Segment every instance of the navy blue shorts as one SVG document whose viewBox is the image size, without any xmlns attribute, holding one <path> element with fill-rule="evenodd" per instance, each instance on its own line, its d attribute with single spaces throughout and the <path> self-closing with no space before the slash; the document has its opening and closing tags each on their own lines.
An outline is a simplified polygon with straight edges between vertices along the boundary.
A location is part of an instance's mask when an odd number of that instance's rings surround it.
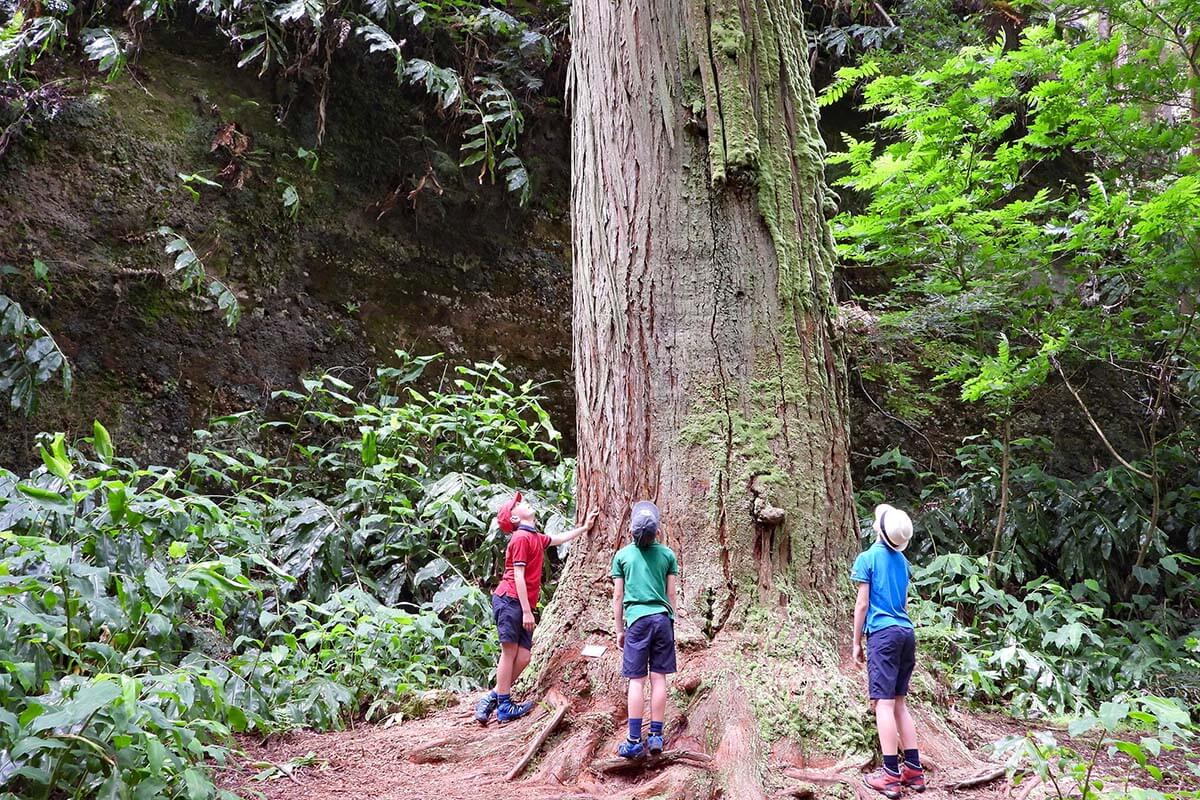
<svg viewBox="0 0 1200 800">
<path fill-rule="evenodd" d="M 907 695 L 911 676 L 915 666 L 915 655 L 916 643 L 913 629 L 905 626 L 897 625 L 883 628 L 867 635 L 867 668 L 869 684 L 869 697 L 873 700 L 886 700 Z"/>
<path fill-rule="evenodd" d="M 673 622 L 666 612 L 641 617 L 636 620 L 626 629 L 623 653 L 622 675 L 626 678 L 645 678 L 648 671 L 663 674 L 670 674 L 676 672 L 676 661 Z"/>
<path fill-rule="evenodd" d="M 493 594 L 492 599 L 493 614 L 501 643 L 516 643 L 520 647 L 528 650 L 532 648 L 532 632 L 525 629 L 522 623 L 523 612 L 519 601 L 511 597 Z"/>
</svg>

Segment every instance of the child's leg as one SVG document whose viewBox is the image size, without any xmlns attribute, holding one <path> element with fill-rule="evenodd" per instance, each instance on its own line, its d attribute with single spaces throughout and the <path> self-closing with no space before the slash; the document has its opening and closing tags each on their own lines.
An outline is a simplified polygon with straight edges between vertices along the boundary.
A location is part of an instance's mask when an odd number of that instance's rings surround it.
<svg viewBox="0 0 1200 800">
<path fill-rule="evenodd" d="M 898 735 L 899 743 L 903 745 L 904 749 L 915 749 L 917 745 L 917 736 L 914 721 L 907 707 L 904 697 L 897 697 L 894 702 L 894 714 Z"/>
<path fill-rule="evenodd" d="M 516 642 L 501 642 L 501 654 L 498 664 L 497 670 L 496 691 L 497 695 L 509 695 L 514 677 L 514 673 L 519 647 Z"/>
<path fill-rule="evenodd" d="M 531 650 L 522 646 L 518 646 L 513 667 L 512 678 L 512 682 L 515 683 L 531 661 Z"/>
<path fill-rule="evenodd" d="M 629 719 L 642 719 L 644 712 L 644 688 L 646 678 L 631 678 L 629 682 L 627 697 L 627 710 Z"/>
<path fill-rule="evenodd" d="M 904 751 L 904 760 L 913 768 L 920 768 L 920 762 L 915 723 L 907 707 L 905 696 L 900 696 L 895 699 L 895 721 L 898 731 L 900 744 Z"/>
<path fill-rule="evenodd" d="M 915 667 L 915 652 L 916 644 L 914 632 L 905 629 L 900 653 L 898 674 L 896 683 L 895 716 L 899 742 L 904 750 L 904 761 L 913 769 L 921 769 L 915 724 L 907 706 L 906 698 L 912 673 Z"/>
<path fill-rule="evenodd" d="M 665 710 L 667 699 L 667 684 L 666 675 L 658 672 L 650 672 L 651 688 L 651 720 L 655 723 L 663 723 L 665 716 Z"/>
<path fill-rule="evenodd" d="M 882 752 L 885 758 L 886 764 L 889 757 L 893 759 L 898 757 L 899 737 L 896 714 L 896 699 L 876 699 L 875 704 L 875 710 L 879 739 Z"/>
<path fill-rule="evenodd" d="M 644 694 L 645 678 L 630 678 L 627 696 L 628 731 L 628 741 L 633 742 L 640 742 L 642 733 L 642 722 L 644 711 Z"/>
</svg>

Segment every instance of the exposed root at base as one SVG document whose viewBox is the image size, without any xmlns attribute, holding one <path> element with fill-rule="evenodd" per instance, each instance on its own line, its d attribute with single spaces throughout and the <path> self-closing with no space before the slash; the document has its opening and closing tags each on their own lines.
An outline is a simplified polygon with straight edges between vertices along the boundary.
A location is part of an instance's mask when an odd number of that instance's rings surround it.
<svg viewBox="0 0 1200 800">
<path fill-rule="evenodd" d="M 543 728 L 541 732 L 531 744 L 522 758 L 510 771 L 506 776 L 506 781 L 511 781 L 520 774 L 534 757 L 541 747 L 562 721 L 570 707 L 566 702 L 559 706 L 557 710 Z"/>
<path fill-rule="evenodd" d="M 679 763 L 710 770 L 714 759 L 706 754 L 685 750 L 669 750 L 660 754 L 634 759 L 618 757 L 603 759 L 592 763 L 589 768 L 591 772 L 599 775 L 608 774 L 634 774 Z"/>
</svg>

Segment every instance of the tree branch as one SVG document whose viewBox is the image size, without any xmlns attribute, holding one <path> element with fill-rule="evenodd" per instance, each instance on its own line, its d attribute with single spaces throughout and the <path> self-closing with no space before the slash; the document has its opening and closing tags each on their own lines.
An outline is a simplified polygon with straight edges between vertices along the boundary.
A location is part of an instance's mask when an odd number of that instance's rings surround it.
<svg viewBox="0 0 1200 800">
<path fill-rule="evenodd" d="M 1089 423 L 1109 452 L 1119 463 L 1137 475 L 1150 480 L 1152 476 L 1134 466 L 1117 452 L 1090 412 L 1086 405 L 1067 377 L 1058 360 L 1052 357 L 1051 362 L 1062 378 L 1064 384 L 1077 402 Z"/>
</svg>

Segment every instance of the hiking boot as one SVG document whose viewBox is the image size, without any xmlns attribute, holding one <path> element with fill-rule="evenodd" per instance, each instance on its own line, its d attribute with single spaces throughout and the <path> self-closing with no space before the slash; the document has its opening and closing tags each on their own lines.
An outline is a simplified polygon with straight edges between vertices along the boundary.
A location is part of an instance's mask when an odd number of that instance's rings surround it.
<svg viewBox="0 0 1200 800">
<path fill-rule="evenodd" d="M 651 755 L 658 755 L 662 753 L 663 749 L 663 735 L 653 734 L 648 735 L 646 745 L 648 750 Z"/>
<path fill-rule="evenodd" d="M 478 701 L 475 707 L 474 716 L 475 721 L 482 725 L 487 725 L 491 714 L 496 710 L 499 703 L 496 693 L 493 691 Z"/>
<path fill-rule="evenodd" d="M 617 752 L 620 757 L 629 759 L 641 757 L 645 754 L 645 747 L 641 741 L 631 741 L 627 739 L 619 745 Z"/>
<path fill-rule="evenodd" d="M 903 785 L 900 774 L 890 772 L 884 766 L 863 777 L 864 784 L 892 800 L 897 800 L 901 797 Z"/>
<path fill-rule="evenodd" d="M 912 789 L 917 792 L 924 792 L 926 787 L 924 769 L 920 767 L 912 767 L 907 762 L 903 762 L 901 768 L 901 781 L 904 786 Z"/>
<path fill-rule="evenodd" d="M 501 725 L 517 719 L 529 713 L 532 709 L 534 705 L 533 701 L 522 703 L 514 703 L 510 702 L 500 705 L 496 710 L 497 720 Z"/>
</svg>

